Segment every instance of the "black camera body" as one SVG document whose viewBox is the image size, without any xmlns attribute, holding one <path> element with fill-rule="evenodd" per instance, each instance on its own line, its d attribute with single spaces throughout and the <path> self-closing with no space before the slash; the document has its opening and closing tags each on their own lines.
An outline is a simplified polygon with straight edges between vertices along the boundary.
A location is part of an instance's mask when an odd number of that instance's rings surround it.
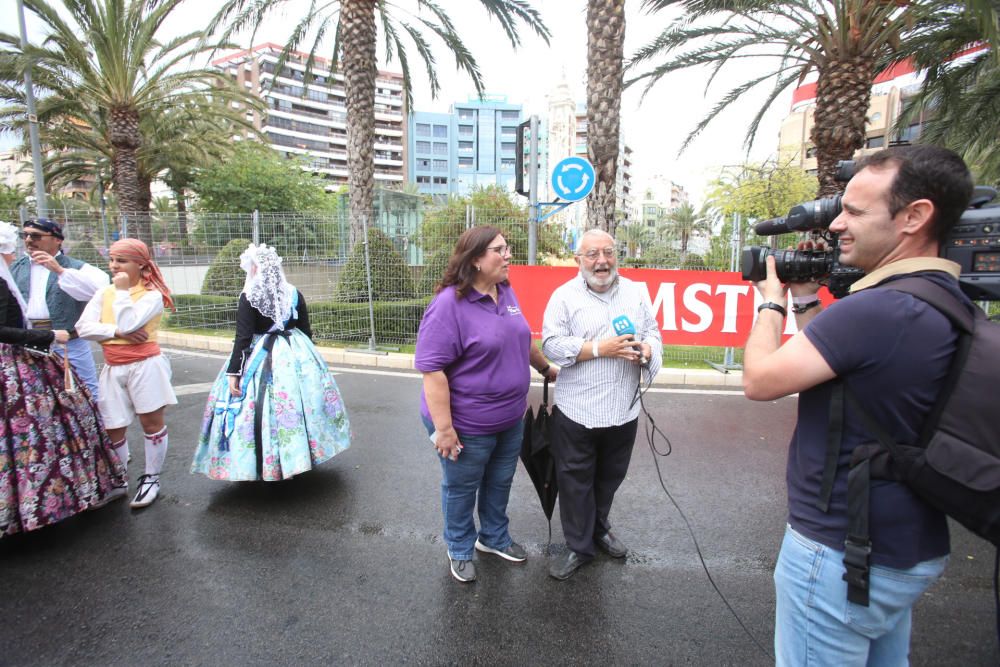
<svg viewBox="0 0 1000 667">
<path fill-rule="evenodd" d="M 829 226 L 841 211 L 841 195 L 804 202 L 792 207 L 786 217 L 762 221 L 754 227 L 758 235 L 772 235 L 793 232 L 818 231 L 828 246 L 828 250 L 773 250 L 762 245 L 743 248 L 741 262 L 743 280 L 759 281 L 766 278 L 765 257 L 774 255 L 778 278 L 783 282 L 824 282 L 835 299 L 846 296 L 851 285 L 865 275 L 863 270 L 840 264 L 837 234 L 829 232 Z M 996 189 L 977 185 L 969 209 L 964 212 L 941 247 L 940 256 L 957 263 L 961 266 L 960 284 L 963 291 L 973 300 L 1000 300 L 1000 207 L 983 206 L 996 197 Z M 841 181 L 850 180 L 854 172 L 854 161 L 840 161 L 836 178 Z"/>
</svg>

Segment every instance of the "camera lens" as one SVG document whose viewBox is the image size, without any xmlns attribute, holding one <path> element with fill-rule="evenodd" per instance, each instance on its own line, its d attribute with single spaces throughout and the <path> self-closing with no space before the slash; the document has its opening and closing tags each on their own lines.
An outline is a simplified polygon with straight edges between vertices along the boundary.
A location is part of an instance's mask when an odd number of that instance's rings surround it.
<svg viewBox="0 0 1000 667">
<path fill-rule="evenodd" d="M 741 264 L 743 280 L 758 281 L 766 279 L 766 258 L 769 254 L 774 257 L 777 276 L 781 282 L 809 282 L 825 278 L 830 275 L 833 265 L 833 253 L 826 250 L 792 250 L 776 251 L 766 247 L 747 247 L 742 251 Z"/>
</svg>

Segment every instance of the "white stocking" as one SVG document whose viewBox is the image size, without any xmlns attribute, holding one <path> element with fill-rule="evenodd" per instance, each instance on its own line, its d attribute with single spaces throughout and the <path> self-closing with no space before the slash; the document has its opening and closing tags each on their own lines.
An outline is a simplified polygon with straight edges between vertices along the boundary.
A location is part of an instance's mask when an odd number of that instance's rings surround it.
<svg viewBox="0 0 1000 667">
<path fill-rule="evenodd" d="M 162 470 L 168 447 L 168 439 L 167 428 L 165 425 L 161 430 L 155 433 L 151 434 L 144 433 L 145 457 L 145 473 L 148 475 L 159 475 Z"/>
</svg>

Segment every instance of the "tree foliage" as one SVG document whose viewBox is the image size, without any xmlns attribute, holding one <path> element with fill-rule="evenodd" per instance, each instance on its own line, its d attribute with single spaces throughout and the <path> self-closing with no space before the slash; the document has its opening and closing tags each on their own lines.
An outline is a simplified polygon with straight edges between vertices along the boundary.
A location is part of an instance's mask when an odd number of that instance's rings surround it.
<svg viewBox="0 0 1000 667">
<path fill-rule="evenodd" d="M 255 210 L 263 214 L 289 214 L 282 222 L 281 233 L 265 242 L 275 246 L 281 255 L 298 256 L 310 251 L 315 254 L 320 239 L 330 237 L 337 221 L 337 198 L 326 192 L 323 179 L 303 170 L 297 161 L 283 159 L 266 146 L 250 141 L 240 143 L 229 159 L 216 166 L 197 171 L 191 187 L 198 197 L 197 210 L 204 213 L 241 214 L 246 221 Z M 248 230 L 236 229 L 209 216 L 202 216 L 193 234 L 198 243 L 214 247 L 222 246 L 235 236 L 248 234 Z M 315 216 L 303 217 L 302 213 L 315 213 Z"/>
<path fill-rule="evenodd" d="M 416 242 L 420 244 L 425 253 L 432 255 L 442 253 L 450 255 L 459 237 L 467 228 L 469 222 L 499 227 L 512 250 L 512 261 L 516 263 L 528 263 L 528 236 L 529 210 L 513 199 L 510 193 L 497 185 L 476 188 L 467 196 L 452 196 L 444 206 L 426 213 Z M 537 254 L 540 259 L 545 256 L 562 257 L 567 256 L 568 252 L 562 239 L 564 230 L 561 224 L 543 223 L 538 226 Z"/>
<path fill-rule="evenodd" d="M 15 212 L 18 208 L 26 203 L 26 192 L 14 186 L 8 186 L 5 184 L 0 184 L 0 210 L 5 216 L 9 212 Z"/>
<path fill-rule="evenodd" d="M 389 237 L 377 229 L 369 229 L 367 248 L 371 273 L 372 299 L 376 301 L 391 301 L 408 300 L 414 297 L 413 281 L 408 268 L 402 256 L 393 245 Z M 352 250 L 349 258 L 341 273 L 336 290 L 336 300 L 346 302 L 362 302 L 368 300 L 368 289 L 365 256 L 366 243 L 358 243 Z"/>
</svg>

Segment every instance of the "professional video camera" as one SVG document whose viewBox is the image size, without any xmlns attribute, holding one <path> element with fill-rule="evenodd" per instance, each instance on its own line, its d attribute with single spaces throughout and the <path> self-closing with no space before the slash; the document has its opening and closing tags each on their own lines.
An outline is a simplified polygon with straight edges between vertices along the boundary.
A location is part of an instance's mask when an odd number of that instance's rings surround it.
<svg viewBox="0 0 1000 667">
<path fill-rule="evenodd" d="M 766 236 L 795 232 L 816 231 L 829 247 L 824 250 L 773 250 L 765 245 L 743 248 L 741 263 L 743 279 L 757 281 L 766 278 L 765 257 L 774 256 L 778 278 L 784 282 L 822 281 L 836 299 L 846 296 L 850 286 L 865 274 L 862 270 L 842 265 L 839 261 L 838 235 L 829 231 L 829 226 L 841 211 L 841 195 L 806 202 L 792 207 L 786 217 L 765 220 L 755 225 L 755 233 Z M 1000 300 L 1000 207 L 985 207 L 997 194 L 995 188 L 977 185 L 969 206 L 954 227 L 941 248 L 941 256 L 961 265 L 960 283 L 964 292 L 973 300 Z M 836 179 L 845 183 L 854 175 L 855 165 L 853 161 L 839 161 Z"/>
</svg>

